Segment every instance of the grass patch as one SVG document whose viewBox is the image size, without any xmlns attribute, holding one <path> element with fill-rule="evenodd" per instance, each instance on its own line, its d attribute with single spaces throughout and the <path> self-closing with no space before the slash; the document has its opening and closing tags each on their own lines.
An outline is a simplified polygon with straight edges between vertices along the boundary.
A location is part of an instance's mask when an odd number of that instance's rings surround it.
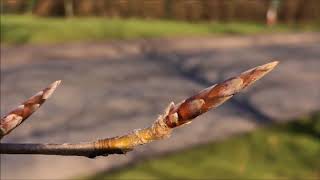
<svg viewBox="0 0 320 180">
<path fill-rule="evenodd" d="M 284 25 L 280 25 L 270 28 L 266 27 L 264 24 L 235 22 L 231 23 L 220 23 L 216 22 L 204 23 L 192 23 L 164 20 L 129 19 L 105 18 L 72 18 L 68 19 L 58 18 L 44 18 L 27 15 L 1 15 L 1 43 L 12 44 L 35 43 L 56 43 L 82 41 L 99 41 L 109 39 L 123 39 L 146 38 L 181 36 L 202 36 L 228 34 L 251 34 L 277 32 L 308 31 L 318 31 L 320 28 L 318 25 L 296 25 L 292 26 Z"/>
<path fill-rule="evenodd" d="M 269 128 L 260 129 L 252 133 L 232 138 L 222 142 L 209 144 L 196 147 L 177 153 L 161 157 L 140 162 L 132 166 L 126 168 L 104 173 L 97 174 L 96 176 L 88 178 L 92 180 L 105 179 L 217 179 L 221 178 L 234 179 L 284 179 L 320 179 L 320 113 L 308 117 L 302 118 L 297 121 Z"/>
</svg>

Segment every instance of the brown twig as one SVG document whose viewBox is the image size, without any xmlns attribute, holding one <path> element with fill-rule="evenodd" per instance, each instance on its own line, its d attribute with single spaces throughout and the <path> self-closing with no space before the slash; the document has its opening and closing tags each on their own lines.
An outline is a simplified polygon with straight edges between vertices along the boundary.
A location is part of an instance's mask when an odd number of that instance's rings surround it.
<svg viewBox="0 0 320 180">
<path fill-rule="evenodd" d="M 187 99 L 176 105 L 172 103 L 168 106 L 163 114 L 159 116 L 157 120 L 148 128 L 136 130 L 131 133 L 122 136 L 103 139 L 94 142 L 75 144 L 0 144 L 0 153 L 5 154 L 35 154 L 58 155 L 71 155 L 84 156 L 92 158 L 98 156 L 105 156 L 111 154 L 123 154 L 134 149 L 138 145 L 146 144 L 152 141 L 169 137 L 173 128 L 180 126 L 189 122 L 198 116 L 220 105 L 224 102 L 232 97 L 232 96 L 262 77 L 273 69 L 279 62 L 275 61 L 270 63 L 251 69 L 237 76 L 220 83 L 207 88 L 201 91 L 197 94 Z"/>
<path fill-rule="evenodd" d="M 18 126 L 31 115 L 50 97 L 60 83 L 62 81 L 55 81 L 47 87 L 30 98 L 15 109 L 9 113 L 0 120 L 0 139 L 4 136 L 8 134 L 14 129 Z"/>
</svg>

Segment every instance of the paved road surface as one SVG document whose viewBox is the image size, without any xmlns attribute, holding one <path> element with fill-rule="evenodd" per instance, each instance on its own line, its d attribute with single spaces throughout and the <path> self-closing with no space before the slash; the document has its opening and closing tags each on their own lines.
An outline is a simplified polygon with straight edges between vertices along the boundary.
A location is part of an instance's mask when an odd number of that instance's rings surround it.
<svg viewBox="0 0 320 180">
<path fill-rule="evenodd" d="M 187 38 L 121 41 L 98 43 L 36 46 L 2 47 L 1 58 L 1 115 L 54 80 L 60 79 L 64 81 L 51 99 L 25 123 L 4 139 L 3 142 L 69 142 L 90 141 L 100 138 L 124 134 L 134 129 L 148 126 L 166 106 L 171 101 L 177 102 L 210 85 L 248 69 L 275 59 L 280 60 L 280 65 L 271 73 L 253 86 L 224 105 L 200 117 L 191 124 L 175 131 L 170 139 L 153 143 L 140 147 L 126 155 L 116 155 L 108 157 L 101 157 L 94 160 L 80 157 L 73 157 L 10 155 L 1 155 L 1 178 L 8 179 L 64 179 L 70 177 L 77 177 L 117 167 L 143 158 L 150 157 L 179 149 L 249 131 L 262 124 L 283 121 L 315 111 L 320 109 L 320 33 L 307 33 L 305 34 L 293 34 L 263 35 L 243 37 L 203 38 Z"/>
</svg>

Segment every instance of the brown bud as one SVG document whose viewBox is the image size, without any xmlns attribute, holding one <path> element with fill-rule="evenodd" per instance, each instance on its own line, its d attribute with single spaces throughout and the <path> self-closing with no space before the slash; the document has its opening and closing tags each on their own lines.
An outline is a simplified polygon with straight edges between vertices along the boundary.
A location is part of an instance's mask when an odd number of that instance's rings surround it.
<svg viewBox="0 0 320 180">
<path fill-rule="evenodd" d="M 165 121 L 168 126 L 172 128 L 186 123 L 205 112 L 220 105 L 224 102 L 231 98 L 232 96 L 262 77 L 273 69 L 279 62 L 275 61 L 270 63 L 251 69 L 237 76 L 207 88 L 201 91 L 197 94 L 187 99 L 178 105 L 170 112 Z"/>
</svg>

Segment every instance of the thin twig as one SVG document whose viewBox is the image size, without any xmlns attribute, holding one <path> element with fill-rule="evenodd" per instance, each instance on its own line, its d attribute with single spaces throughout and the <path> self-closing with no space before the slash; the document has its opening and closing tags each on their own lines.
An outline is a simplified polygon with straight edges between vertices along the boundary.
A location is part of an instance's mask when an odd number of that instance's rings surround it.
<svg viewBox="0 0 320 180">
<path fill-rule="evenodd" d="M 25 120 L 37 110 L 52 94 L 60 83 L 61 82 L 60 80 L 54 82 L 44 89 L 28 99 L 28 100 L 24 102 L 19 106 L 15 109 L 9 113 L 0 120 L 0 139 L 4 136 L 8 134 L 14 129 L 17 127 Z"/>
<path fill-rule="evenodd" d="M 170 103 L 163 114 L 159 116 L 157 120 L 150 127 L 143 129 L 135 130 L 131 133 L 125 135 L 99 140 L 94 142 L 74 144 L 0 144 L 0 154 L 35 154 L 58 155 L 69 155 L 84 156 L 92 158 L 98 156 L 106 156 L 110 154 L 123 154 L 134 149 L 138 145 L 146 144 L 152 141 L 169 137 L 173 128 L 177 127 L 190 122 L 198 116 L 220 105 L 224 102 L 232 97 L 232 96 L 256 81 L 272 70 L 279 62 L 276 61 L 251 69 L 237 76 L 207 88 L 201 91 L 197 94 L 183 101 L 176 105 L 174 103 Z"/>
</svg>

